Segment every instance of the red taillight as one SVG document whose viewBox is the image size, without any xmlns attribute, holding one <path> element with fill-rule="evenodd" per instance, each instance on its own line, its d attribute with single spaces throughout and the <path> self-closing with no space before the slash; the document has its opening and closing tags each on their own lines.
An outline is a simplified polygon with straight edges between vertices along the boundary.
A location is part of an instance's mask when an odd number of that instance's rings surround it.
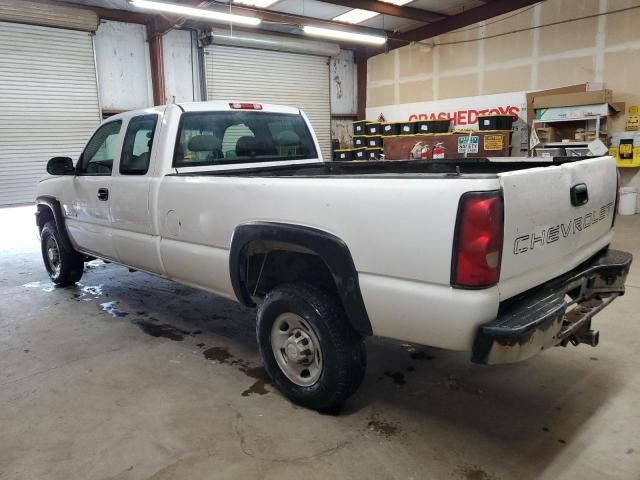
<svg viewBox="0 0 640 480">
<path fill-rule="evenodd" d="M 263 108 L 261 104 L 247 103 L 229 103 L 229 107 L 232 109 L 249 110 L 262 110 L 262 107 Z"/>
<path fill-rule="evenodd" d="M 463 195 L 459 206 L 456 230 L 454 241 L 451 282 L 453 286 L 465 288 L 482 288 L 491 286 L 497 283 L 499 278 L 502 246 L 503 201 L 499 190 L 490 192 L 470 192 Z"/>
</svg>

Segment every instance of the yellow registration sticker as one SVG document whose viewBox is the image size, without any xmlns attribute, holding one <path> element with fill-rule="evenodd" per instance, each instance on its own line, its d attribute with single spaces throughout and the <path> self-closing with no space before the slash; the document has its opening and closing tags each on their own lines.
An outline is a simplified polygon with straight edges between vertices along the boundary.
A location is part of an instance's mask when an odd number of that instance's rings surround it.
<svg viewBox="0 0 640 480">
<path fill-rule="evenodd" d="M 504 135 L 486 135 L 484 138 L 484 150 L 488 151 L 492 151 L 501 150 L 504 148 Z"/>
</svg>

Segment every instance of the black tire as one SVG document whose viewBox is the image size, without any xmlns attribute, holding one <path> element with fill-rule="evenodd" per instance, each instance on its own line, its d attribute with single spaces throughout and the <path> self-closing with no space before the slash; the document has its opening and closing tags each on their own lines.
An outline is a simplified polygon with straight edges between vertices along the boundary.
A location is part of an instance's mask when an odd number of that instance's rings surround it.
<svg viewBox="0 0 640 480">
<path fill-rule="evenodd" d="M 258 310 L 257 321 L 257 337 L 260 352 L 266 371 L 282 394 L 296 404 L 323 412 L 335 413 L 358 388 L 362 382 L 366 368 L 366 354 L 363 338 L 350 326 L 342 307 L 336 299 L 319 289 L 305 284 L 285 284 L 269 292 Z M 271 339 L 272 329 L 279 316 L 286 313 L 292 313 L 302 318 L 312 329 L 318 342 L 322 356 L 322 367 L 318 378 L 313 385 L 303 386 L 293 382 L 282 369 L 275 357 Z"/>
<path fill-rule="evenodd" d="M 65 286 L 72 285 L 79 281 L 83 275 L 84 263 L 84 257 L 77 252 L 67 252 L 63 249 L 60 235 L 54 222 L 47 222 L 41 230 L 41 250 L 44 263 L 46 268 L 53 283 L 59 286 Z M 52 247 L 58 254 L 54 258 L 50 258 L 49 252 Z"/>
</svg>

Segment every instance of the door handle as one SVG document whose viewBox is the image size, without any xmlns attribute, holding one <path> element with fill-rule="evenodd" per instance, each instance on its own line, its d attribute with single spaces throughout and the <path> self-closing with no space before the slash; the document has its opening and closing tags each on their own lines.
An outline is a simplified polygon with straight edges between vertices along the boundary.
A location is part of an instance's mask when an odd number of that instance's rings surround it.
<svg viewBox="0 0 640 480">
<path fill-rule="evenodd" d="M 586 204 L 588 201 L 588 189 L 586 183 L 581 183 L 573 186 L 570 191 L 571 203 L 575 206 L 580 206 Z"/>
<path fill-rule="evenodd" d="M 99 200 L 103 201 L 107 201 L 109 197 L 109 192 L 107 188 L 100 188 L 99 187 L 97 196 Z"/>
</svg>

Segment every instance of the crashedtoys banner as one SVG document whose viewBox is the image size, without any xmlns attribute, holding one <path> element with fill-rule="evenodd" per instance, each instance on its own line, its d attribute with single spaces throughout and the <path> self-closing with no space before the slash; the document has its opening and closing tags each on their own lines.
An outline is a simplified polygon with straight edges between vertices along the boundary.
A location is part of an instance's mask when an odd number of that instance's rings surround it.
<svg viewBox="0 0 640 480">
<path fill-rule="evenodd" d="M 452 119 L 452 128 L 459 129 L 478 129 L 478 117 L 482 115 L 512 115 L 514 119 L 512 142 L 512 156 L 526 155 L 528 147 L 528 132 L 526 122 L 527 111 L 526 106 L 526 92 L 514 92 L 510 93 L 449 99 L 433 101 L 371 107 L 366 109 L 366 115 L 368 120 L 375 120 L 382 116 L 387 122 Z"/>
</svg>

